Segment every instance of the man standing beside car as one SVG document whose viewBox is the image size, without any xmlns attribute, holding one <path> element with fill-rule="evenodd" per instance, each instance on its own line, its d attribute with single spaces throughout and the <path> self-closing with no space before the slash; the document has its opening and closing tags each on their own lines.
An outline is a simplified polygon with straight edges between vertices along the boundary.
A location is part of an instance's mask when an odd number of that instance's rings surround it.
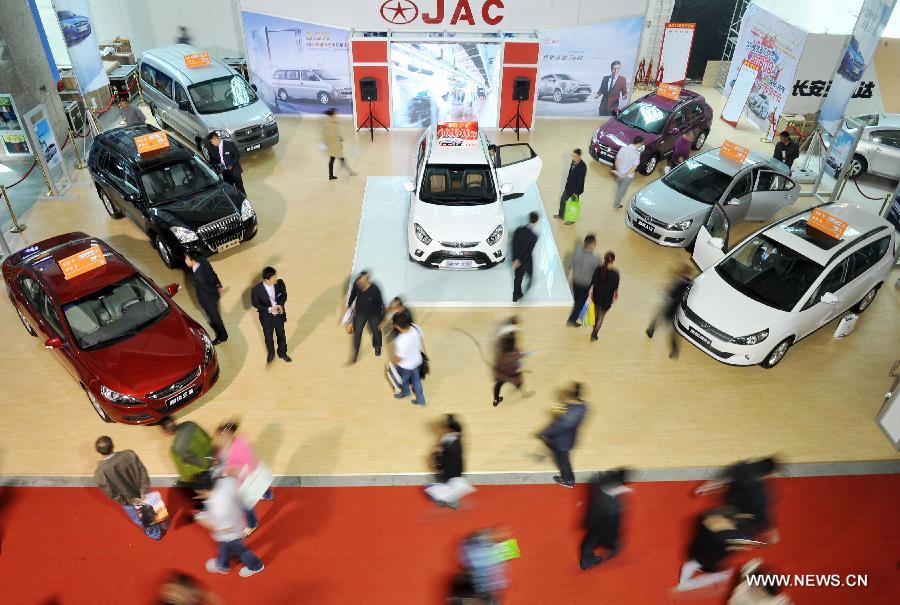
<svg viewBox="0 0 900 605">
<path fill-rule="evenodd" d="M 567 177 L 563 193 L 560 199 L 558 214 L 553 217 L 562 220 L 565 215 L 565 209 L 566 203 L 572 196 L 579 196 L 583 193 L 586 173 L 586 165 L 582 160 L 582 151 L 579 147 L 572 151 L 572 158 Z M 567 226 L 573 223 L 569 221 L 566 221 Z"/>
<path fill-rule="evenodd" d="M 210 163 L 221 173 L 223 178 L 226 182 L 231 184 L 246 196 L 242 178 L 242 168 L 240 162 L 240 154 L 234 142 L 230 141 L 223 141 L 219 135 L 215 131 L 208 134 L 208 154 L 210 159 Z"/>
<path fill-rule="evenodd" d="M 118 105 L 121 111 L 122 119 L 126 126 L 138 126 L 146 124 L 146 118 L 143 112 L 139 109 L 130 105 L 129 100 L 125 98 L 119 98 Z"/>
<path fill-rule="evenodd" d="M 787 165 L 790 168 L 795 160 L 799 157 L 799 145 L 791 139 L 789 132 L 786 130 L 780 133 L 778 142 L 775 147 L 773 157 Z"/>
<path fill-rule="evenodd" d="M 628 145 L 623 145 L 616 154 L 615 165 L 613 172 L 617 182 L 617 189 L 613 204 L 613 209 L 620 209 L 622 206 L 621 202 L 634 179 L 634 174 L 640 163 L 641 157 L 641 152 L 640 150 L 643 146 L 643 137 L 638 135 L 633 138 L 632 144 Z"/>
<path fill-rule="evenodd" d="M 513 235 L 512 242 L 512 249 L 514 276 L 513 302 L 518 302 L 524 295 L 522 288 L 523 278 L 527 274 L 531 282 L 533 271 L 533 263 L 532 254 L 539 237 L 536 232 L 539 215 L 535 212 L 530 212 L 528 224 L 517 228 Z"/>
<path fill-rule="evenodd" d="M 612 116 L 618 111 L 620 98 L 627 93 L 627 83 L 624 77 L 619 74 L 621 66 L 621 61 L 615 60 L 610 65 L 611 73 L 603 77 L 601 84 L 593 98 L 600 98 L 599 116 Z"/>
<path fill-rule="evenodd" d="M 280 358 L 287 362 L 293 361 L 287 354 L 287 345 L 285 333 L 286 314 L 284 308 L 287 297 L 286 287 L 283 281 L 277 277 L 277 271 L 272 267 L 265 267 L 262 272 L 262 281 L 251 289 L 251 304 L 258 312 L 259 320 L 262 326 L 267 352 L 267 365 L 275 359 L 276 352 L 273 332 L 278 342 L 277 353 Z"/>
<path fill-rule="evenodd" d="M 219 306 L 219 302 L 223 288 L 217 275 L 206 258 L 197 252 L 190 250 L 185 250 L 185 264 L 192 271 L 194 288 L 200 305 L 207 317 L 209 323 L 214 332 L 215 337 L 212 345 L 218 345 L 228 340 L 228 334 L 221 317 Z"/>
</svg>

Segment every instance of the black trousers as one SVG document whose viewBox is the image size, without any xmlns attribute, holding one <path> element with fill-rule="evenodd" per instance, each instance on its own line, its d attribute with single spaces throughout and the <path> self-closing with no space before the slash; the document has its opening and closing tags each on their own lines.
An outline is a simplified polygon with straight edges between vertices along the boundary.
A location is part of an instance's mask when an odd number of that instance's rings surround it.
<svg viewBox="0 0 900 605">
<path fill-rule="evenodd" d="M 598 563 L 603 560 L 616 555 L 620 549 L 620 544 L 609 544 L 609 542 L 600 530 L 587 530 L 581 545 L 580 550 L 580 557 L 582 566 L 584 567 Z M 597 556 L 594 551 L 599 547 L 605 547 L 608 551 L 605 557 Z"/>
<path fill-rule="evenodd" d="M 243 194 L 246 195 L 243 182 L 241 173 L 235 173 L 232 171 L 225 170 L 222 174 L 225 181 L 231 184 L 236 188 Z"/>
<path fill-rule="evenodd" d="M 577 323 L 581 311 L 587 301 L 588 295 L 590 288 L 590 284 L 583 286 L 573 283 L 573 307 L 568 320 L 569 323 Z"/>
<path fill-rule="evenodd" d="M 670 355 L 677 356 L 679 353 L 679 338 L 674 326 L 675 315 L 671 313 L 669 307 L 664 307 L 659 313 L 654 316 L 646 331 L 647 335 L 652 338 L 655 332 L 657 324 L 661 319 L 670 330 Z"/>
<path fill-rule="evenodd" d="M 228 334 L 223 322 L 219 309 L 219 299 L 211 299 L 204 296 L 198 296 L 198 301 L 200 305 L 207 317 L 208 322 L 213 330 L 215 339 L 222 341 L 228 340 Z"/>
<path fill-rule="evenodd" d="M 595 303 L 594 308 L 595 316 L 594 320 L 595 320 L 594 326 L 592 332 L 592 336 L 597 336 L 597 335 L 602 324 L 605 316 L 609 309 L 602 309 Z"/>
<path fill-rule="evenodd" d="M 372 334 L 372 345 L 377 350 L 382 349 L 382 334 L 379 325 L 383 318 L 379 315 L 364 315 L 357 312 L 353 318 L 353 325 L 354 329 L 353 338 L 353 351 L 352 360 L 356 361 L 359 351 L 363 332 L 367 324 Z"/>
<path fill-rule="evenodd" d="M 574 482 L 575 478 L 570 460 L 570 455 L 568 451 L 562 451 L 552 447 L 550 447 L 554 460 L 560 471 L 561 478 L 567 482 Z"/>
<path fill-rule="evenodd" d="M 277 356 L 284 357 L 287 353 L 287 345 L 285 333 L 285 321 L 283 316 L 275 317 L 274 316 L 261 321 L 268 357 L 271 358 L 276 355 L 275 340 L 277 337 Z"/>
<path fill-rule="evenodd" d="M 564 189 L 560 199 L 559 204 L 558 215 L 563 219 L 565 212 L 565 205 L 569 198 L 573 195 L 568 189 Z"/>
<path fill-rule="evenodd" d="M 329 174 L 329 178 L 334 176 L 333 168 L 334 166 L 334 162 L 336 158 L 335 156 L 329 156 L 329 162 L 328 166 Z M 349 168 L 344 158 L 340 157 L 340 161 L 342 166 L 349 171 Z"/>
<path fill-rule="evenodd" d="M 522 298 L 524 295 L 522 287 L 524 276 L 527 274 L 529 278 L 529 287 L 532 278 L 533 270 L 533 262 L 529 259 L 528 261 L 520 264 L 518 268 L 515 269 L 514 276 L 513 301 L 515 302 Z"/>
</svg>

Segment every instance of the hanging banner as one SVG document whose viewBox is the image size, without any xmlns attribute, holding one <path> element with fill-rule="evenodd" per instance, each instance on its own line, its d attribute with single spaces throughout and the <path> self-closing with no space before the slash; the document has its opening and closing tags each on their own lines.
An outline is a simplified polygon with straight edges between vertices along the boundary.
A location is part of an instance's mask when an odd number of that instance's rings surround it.
<svg viewBox="0 0 900 605">
<path fill-rule="evenodd" d="M 56 9 L 56 14 L 73 68 L 82 94 L 86 94 L 109 85 L 109 80 L 102 64 L 91 15 L 91 11 L 88 0 L 54 0 L 53 4 Z"/>
<path fill-rule="evenodd" d="M 755 81 L 748 97 L 748 119 L 759 131 L 768 132 L 772 124 L 777 122 L 791 91 L 800 57 L 808 35 L 806 31 L 790 24 L 755 4 L 751 4 L 745 11 L 727 80 L 722 94 L 728 98 L 735 83 L 741 65 L 738 61 L 750 61 L 759 67 L 759 78 Z"/>
<path fill-rule="evenodd" d="M 639 17 L 550 30 L 539 31 L 541 50 L 538 78 L 535 88 L 536 116 L 592 117 L 613 115 L 628 105 L 634 77 L 643 19 Z"/>
<path fill-rule="evenodd" d="M 728 95 L 720 117 L 724 121 L 733 127 L 735 127 L 740 119 L 759 74 L 759 67 L 753 63 L 745 60 L 742 64 Z"/>
<path fill-rule="evenodd" d="M 837 179 L 845 162 L 849 159 L 853 152 L 856 135 L 856 130 L 845 126 L 836 137 L 831 137 L 830 143 L 828 147 L 828 153 L 825 162 L 824 171 L 833 178 Z"/>
<path fill-rule="evenodd" d="M 0 94 L 0 141 L 2 141 L 2 147 L 6 154 L 11 156 L 20 155 L 31 155 L 32 153 L 28 144 L 24 126 L 20 120 L 15 104 L 11 95 L 7 94 Z"/>
<path fill-rule="evenodd" d="M 696 23 L 678 23 L 670 22 L 665 24 L 662 45 L 658 65 L 662 66 L 662 77 L 661 82 L 665 83 L 681 85 L 685 84 L 689 59 L 696 27 Z"/>
<path fill-rule="evenodd" d="M 850 99 L 859 86 L 859 82 L 872 58 L 885 27 L 894 9 L 897 0 L 864 0 L 848 45 L 841 59 L 826 98 L 821 107 L 819 121 L 821 125 L 828 133 L 835 135 Z"/>
<path fill-rule="evenodd" d="M 273 112 L 281 114 L 321 114 L 325 109 L 333 108 L 340 114 L 352 114 L 352 91 L 349 56 L 349 31 L 306 22 L 270 16 L 242 10 L 241 14 L 247 50 L 247 64 L 251 77 L 251 82 L 257 86 L 257 93 Z"/>
</svg>

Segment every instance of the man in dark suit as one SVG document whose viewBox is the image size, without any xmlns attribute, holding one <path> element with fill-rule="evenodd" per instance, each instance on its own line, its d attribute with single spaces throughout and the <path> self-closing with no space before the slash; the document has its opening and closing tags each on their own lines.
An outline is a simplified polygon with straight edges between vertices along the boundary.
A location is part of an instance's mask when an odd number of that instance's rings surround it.
<svg viewBox="0 0 900 605">
<path fill-rule="evenodd" d="M 627 94 L 627 83 L 624 77 L 619 74 L 621 66 L 621 62 L 617 60 L 612 62 L 610 67 L 611 73 L 603 78 L 600 86 L 593 98 L 600 98 L 599 116 L 612 116 L 618 111 L 620 98 L 623 94 Z"/>
<path fill-rule="evenodd" d="M 584 419 L 587 408 L 586 404 L 582 399 L 582 384 L 575 382 L 567 392 L 563 393 L 562 407 L 564 411 L 547 427 L 538 436 L 550 450 L 560 471 L 559 475 L 553 476 L 553 480 L 558 484 L 567 488 L 575 488 L 575 478 L 570 459 L 570 453 L 576 443 L 579 428 Z"/>
<path fill-rule="evenodd" d="M 529 215 L 529 223 L 515 230 L 512 240 L 512 249 L 514 277 L 513 302 L 517 302 L 523 297 L 522 284 L 525 275 L 529 275 L 529 286 L 532 277 L 533 269 L 532 253 L 538 239 L 536 231 L 539 215 L 532 211 Z"/>
<path fill-rule="evenodd" d="M 209 323 L 213 330 L 215 337 L 212 344 L 217 345 L 224 342 L 229 338 L 222 320 L 219 309 L 219 301 L 222 290 L 222 286 L 218 277 L 208 261 L 198 252 L 187 250 L 185 254 L 185 263 L 192 272 L 193 278 L 193 283 L 199 303 L 206 315 Z"/>
<path fill-rule="evenodd" d="M 591 496 L 584 520 L 585 535 L 581 545 L 580 566 L 583 571 L 608 560 L 617 555 L 620 549 L 620 532 L 622 509 L 621 495 L 633 491 L 624 485 L 627 480 L 627 472 L 624 468 L 597 474 L 591 486 Z M 605 555 L 599 556 L 594 552 L 599 546 L 606 549 Z"/>
<path fill-rule="evenodd" d="M 284 307 L 287 297 L 286 287 L 283 281 L 277 277 L 277 271 L 272 267 L 265 267 L 262 272 L 262 281 L 253 287 L 251 291 L 251 304 L 258 312 L 259 320 L 261 324 L 267 350 L 267 364 L 274 360 L 276 353 L 273 332 L 278 341 L 277 356 L 287 362 L 293 361 L 287 354 L 287 345 L 285 333 L 286 314 Z"/>
<path fill-rule="evenodd" d="M 565 206 L 568 199 L 574 195 L 580 196 L 583 193 L 586 173 L 586 165 L 582 159 L 582 151 L 579 147 L 572 151 L 572 160 L 569 169 L 563 193 L 560 199 L 558 214 L 553 217 L 561 220 L 565 214 Z M 573 224 L 567 220 L 566 225 Z"/>
<path fill-rule="evenodd" d="M 242 179 L 242 168 L 240 162 L 240 154 L 234 142 L 230 141 L 223 141 L 215 131 L 208 135 L 208 152 L 210 160 L 210 164 L 215 168 L 220 171 L 224 180 L 232 185 L 245 195 L 246 195 Z"/>
<path fill-rule="evenodd" d="M 799 157 L 799 145 L 791 139 L 789 131 L 785 130 L 780 133 L 779 138 L 779 142 L 776 144 L 773 156 L 776 159 L 783 162 L 790 168 L 795 160 Z"/>
</svg>

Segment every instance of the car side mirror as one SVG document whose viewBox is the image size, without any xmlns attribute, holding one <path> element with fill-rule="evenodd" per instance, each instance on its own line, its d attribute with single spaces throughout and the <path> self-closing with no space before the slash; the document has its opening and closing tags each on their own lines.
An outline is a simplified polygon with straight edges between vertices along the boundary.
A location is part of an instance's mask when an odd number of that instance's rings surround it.
<svg viewBox="0 0 900 605">
<path fill-rule="evenodd" d="M 258 88 L 256 84 L 250 84 L 250 88 L 255 92 L 259 91 L 258 90 Z"/>
<path fill-rule="evenodd" d="M 45 341 L 45 348 L 50 349 L 62 349 L 63 345 L 62 339 L 58 337 L 54 337 Z"/>
<path fill-rule="evenodd" d="M 180 285 L 177 283 L 171 283 L 166 286 L 166 290 L 169 296 L 172 297 L 176 295 L 180 290 Z"/>
<path fill-rule="evenodd" d="M 500 187 L 500 193 L 505 195 L 511 193 L 513 189 L 513 185 L 510 183 L 503 183 Z"/>
<path fill-rule="evenodd" d="M 134 192 L 131 192 L 127 193 L 123 196 L 126 201 L 134 203 L 139 201 L 140 200 L 140 196 L 138 193 Z"/>
<path fill-rule="evenodd" d="M 178 104 L 179 110 L 189 112 L 191 111 L 191 106 L 189 101 L 187 100 L 181 100 Z"/>
<path fill-rule="evenodd" d="M 737 206 L 741 204 L 741 201 L 737 198 L 730 198 L 726 203 L 727 206 Z"/>
<path fill-rule="evenodd" d="M 834 294 L 829 292 L 825 292 L 821 297 L 821 302 L 825 304 L 833 305 L 837 304 L 840 300 L 840 298 Z"/>
<path fill-rule="evenodd" d="M 412 182 L 405 182 L 403 185 L 403 189 L 408 192 L 410 192 L 410 193 L 415 191 L 415 184 Z"/>
</svg>

